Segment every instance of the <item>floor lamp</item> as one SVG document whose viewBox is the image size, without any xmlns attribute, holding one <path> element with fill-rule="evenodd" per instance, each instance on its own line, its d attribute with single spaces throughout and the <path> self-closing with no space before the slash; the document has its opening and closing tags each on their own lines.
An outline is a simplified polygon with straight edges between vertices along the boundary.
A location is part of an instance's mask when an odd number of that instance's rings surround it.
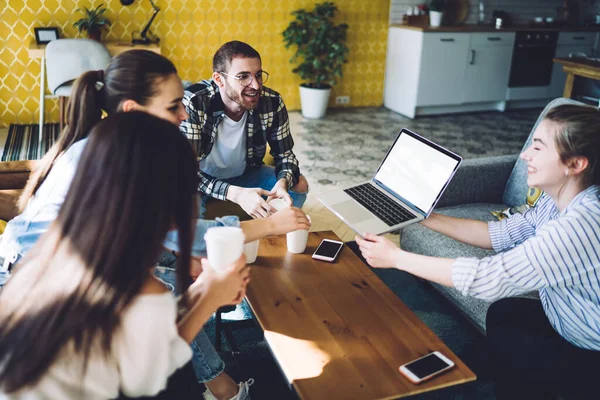
<svg viewBox="0 0 600 400">
<path fill-rule="evenodd" d="M 154 20 L 157 14 L 161 10 L 155 4 L 152 0 L 149 0 L 154 10 L 154 11 L 150 19 L 139 34 L 139 37 L 134 36 L 137 31 L 132 34 L 132 44 L 157 44 L 161 40 L 150 31 L 150 27 Z M 120 0 L 121 4 L 125 6 L 130 6 L 135 0 Z"/>
</svg>

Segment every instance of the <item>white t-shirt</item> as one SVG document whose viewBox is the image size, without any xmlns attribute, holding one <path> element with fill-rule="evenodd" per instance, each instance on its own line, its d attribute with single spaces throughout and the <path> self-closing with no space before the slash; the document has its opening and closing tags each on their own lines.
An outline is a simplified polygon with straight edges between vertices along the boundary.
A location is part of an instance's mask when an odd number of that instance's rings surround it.
<svg viewBox="0 0 600 400">
<path fill-rule="evenodd" d="M 204 159 L 200 161 L 200 170 L 218 179 L 228 179 L 242 175 L 246 167 L 246 156 L 247 150 L 246 141 L 246 123 L 248 116 L 247 110 L 239 121 L 234 121 L 225 115 L 222 122 L 218 125 L 216 139 L 210 152 Z"/>
<path fill-rule="evenodd" d="M 109 399 L 117 397 L 120 390 L 129 397 L 154 396 L 166 387 L 169 376 L 191 359 L 192 353 L 190 345 L 179 336 L 176 324 L 177 304 L 171 292 L 161 294 L 141 295 L 136 298 L 124 313 L 119 330 L 113 335 L 111 353 L 106 359 L 102 355 L 100 347 L 93 348 L 87 366 L 87 372 L 83 381 L 80 377 L 82 358 L 81 354 L 75 354 L 72 342 L 62 350 L 57 360 L 36 385 L 9 395 L 0 393 L 0 399 L 32 400 Z"/>
</svg>

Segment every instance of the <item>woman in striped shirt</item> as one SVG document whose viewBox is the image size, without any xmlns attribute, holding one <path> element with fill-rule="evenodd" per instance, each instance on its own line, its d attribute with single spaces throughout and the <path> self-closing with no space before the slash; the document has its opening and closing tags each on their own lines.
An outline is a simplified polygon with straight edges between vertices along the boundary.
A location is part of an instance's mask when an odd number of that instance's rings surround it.
<svg viewBox="0 0 600 400">
<path fill-rule="evenodd" d="M 489 348 L 492 356 L 490 362 L 496 374 L 498 398 L 515 399 L 537 399 L 549 395 L 560 395 L 563 399 L 588 398 L 597 391 L 595 380 L 600 362 L 600 165 L 600 111 L 594 107 L 570 105 L 562 105 L 551 109 L 534 133 L 532 144 L 521 156 L 528 166 L 528 186 L 542 189 L 545 193 L 534 208 L 501 221 L 485 222 L 433 214 L 422 222 L 426 227 L 471 245 L 496 250 L 498 254 L 480 260 L 467 258 L 447 259 L 407 253 L 385 238 L 367 234 L 364 239 L 356 238 L 362 254 L 370 265 L 377 268 L 396 268 L 429 280 L 455 288 L 464 294 L 495 302 L 488 311 L 486 324 Z M 538 289 L 541 301 L 518 298 L 503 299 Z"/>
</svg>

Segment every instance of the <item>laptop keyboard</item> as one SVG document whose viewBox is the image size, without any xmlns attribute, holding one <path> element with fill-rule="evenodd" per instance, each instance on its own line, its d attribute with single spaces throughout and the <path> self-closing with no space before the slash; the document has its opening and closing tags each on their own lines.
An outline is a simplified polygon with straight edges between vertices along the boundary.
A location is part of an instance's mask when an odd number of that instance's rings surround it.
<svg viewBox="0 0 600 400">
<path fill-rule="evenodd" d="M 382 193 L 370 184 L 367 183 L 343 190 L 355 200 L 383 221 L 389 226 L 393 226 L 414 218 L 416 217 L 406 210 L 400 205 Z"/>
</svg>

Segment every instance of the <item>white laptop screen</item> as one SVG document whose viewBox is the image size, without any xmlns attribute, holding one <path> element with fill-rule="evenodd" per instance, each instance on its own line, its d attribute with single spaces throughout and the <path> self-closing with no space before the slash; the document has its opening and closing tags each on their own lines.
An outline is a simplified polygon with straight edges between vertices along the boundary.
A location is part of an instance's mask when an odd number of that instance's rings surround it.
<svg viewBox="0 0 600 400">
<path fill-rule="evenodd" d="M 454 172 L 461 159 L 454 154 L 422 138 L 422 140 L 412 136 L 403 130 L 390 150 L 387 156 L 381 165 L 374 178 L 389 189 L 393 191 L 402 198 L 426 213 L 433 207 L 440 193 Z"/>
</svg>

